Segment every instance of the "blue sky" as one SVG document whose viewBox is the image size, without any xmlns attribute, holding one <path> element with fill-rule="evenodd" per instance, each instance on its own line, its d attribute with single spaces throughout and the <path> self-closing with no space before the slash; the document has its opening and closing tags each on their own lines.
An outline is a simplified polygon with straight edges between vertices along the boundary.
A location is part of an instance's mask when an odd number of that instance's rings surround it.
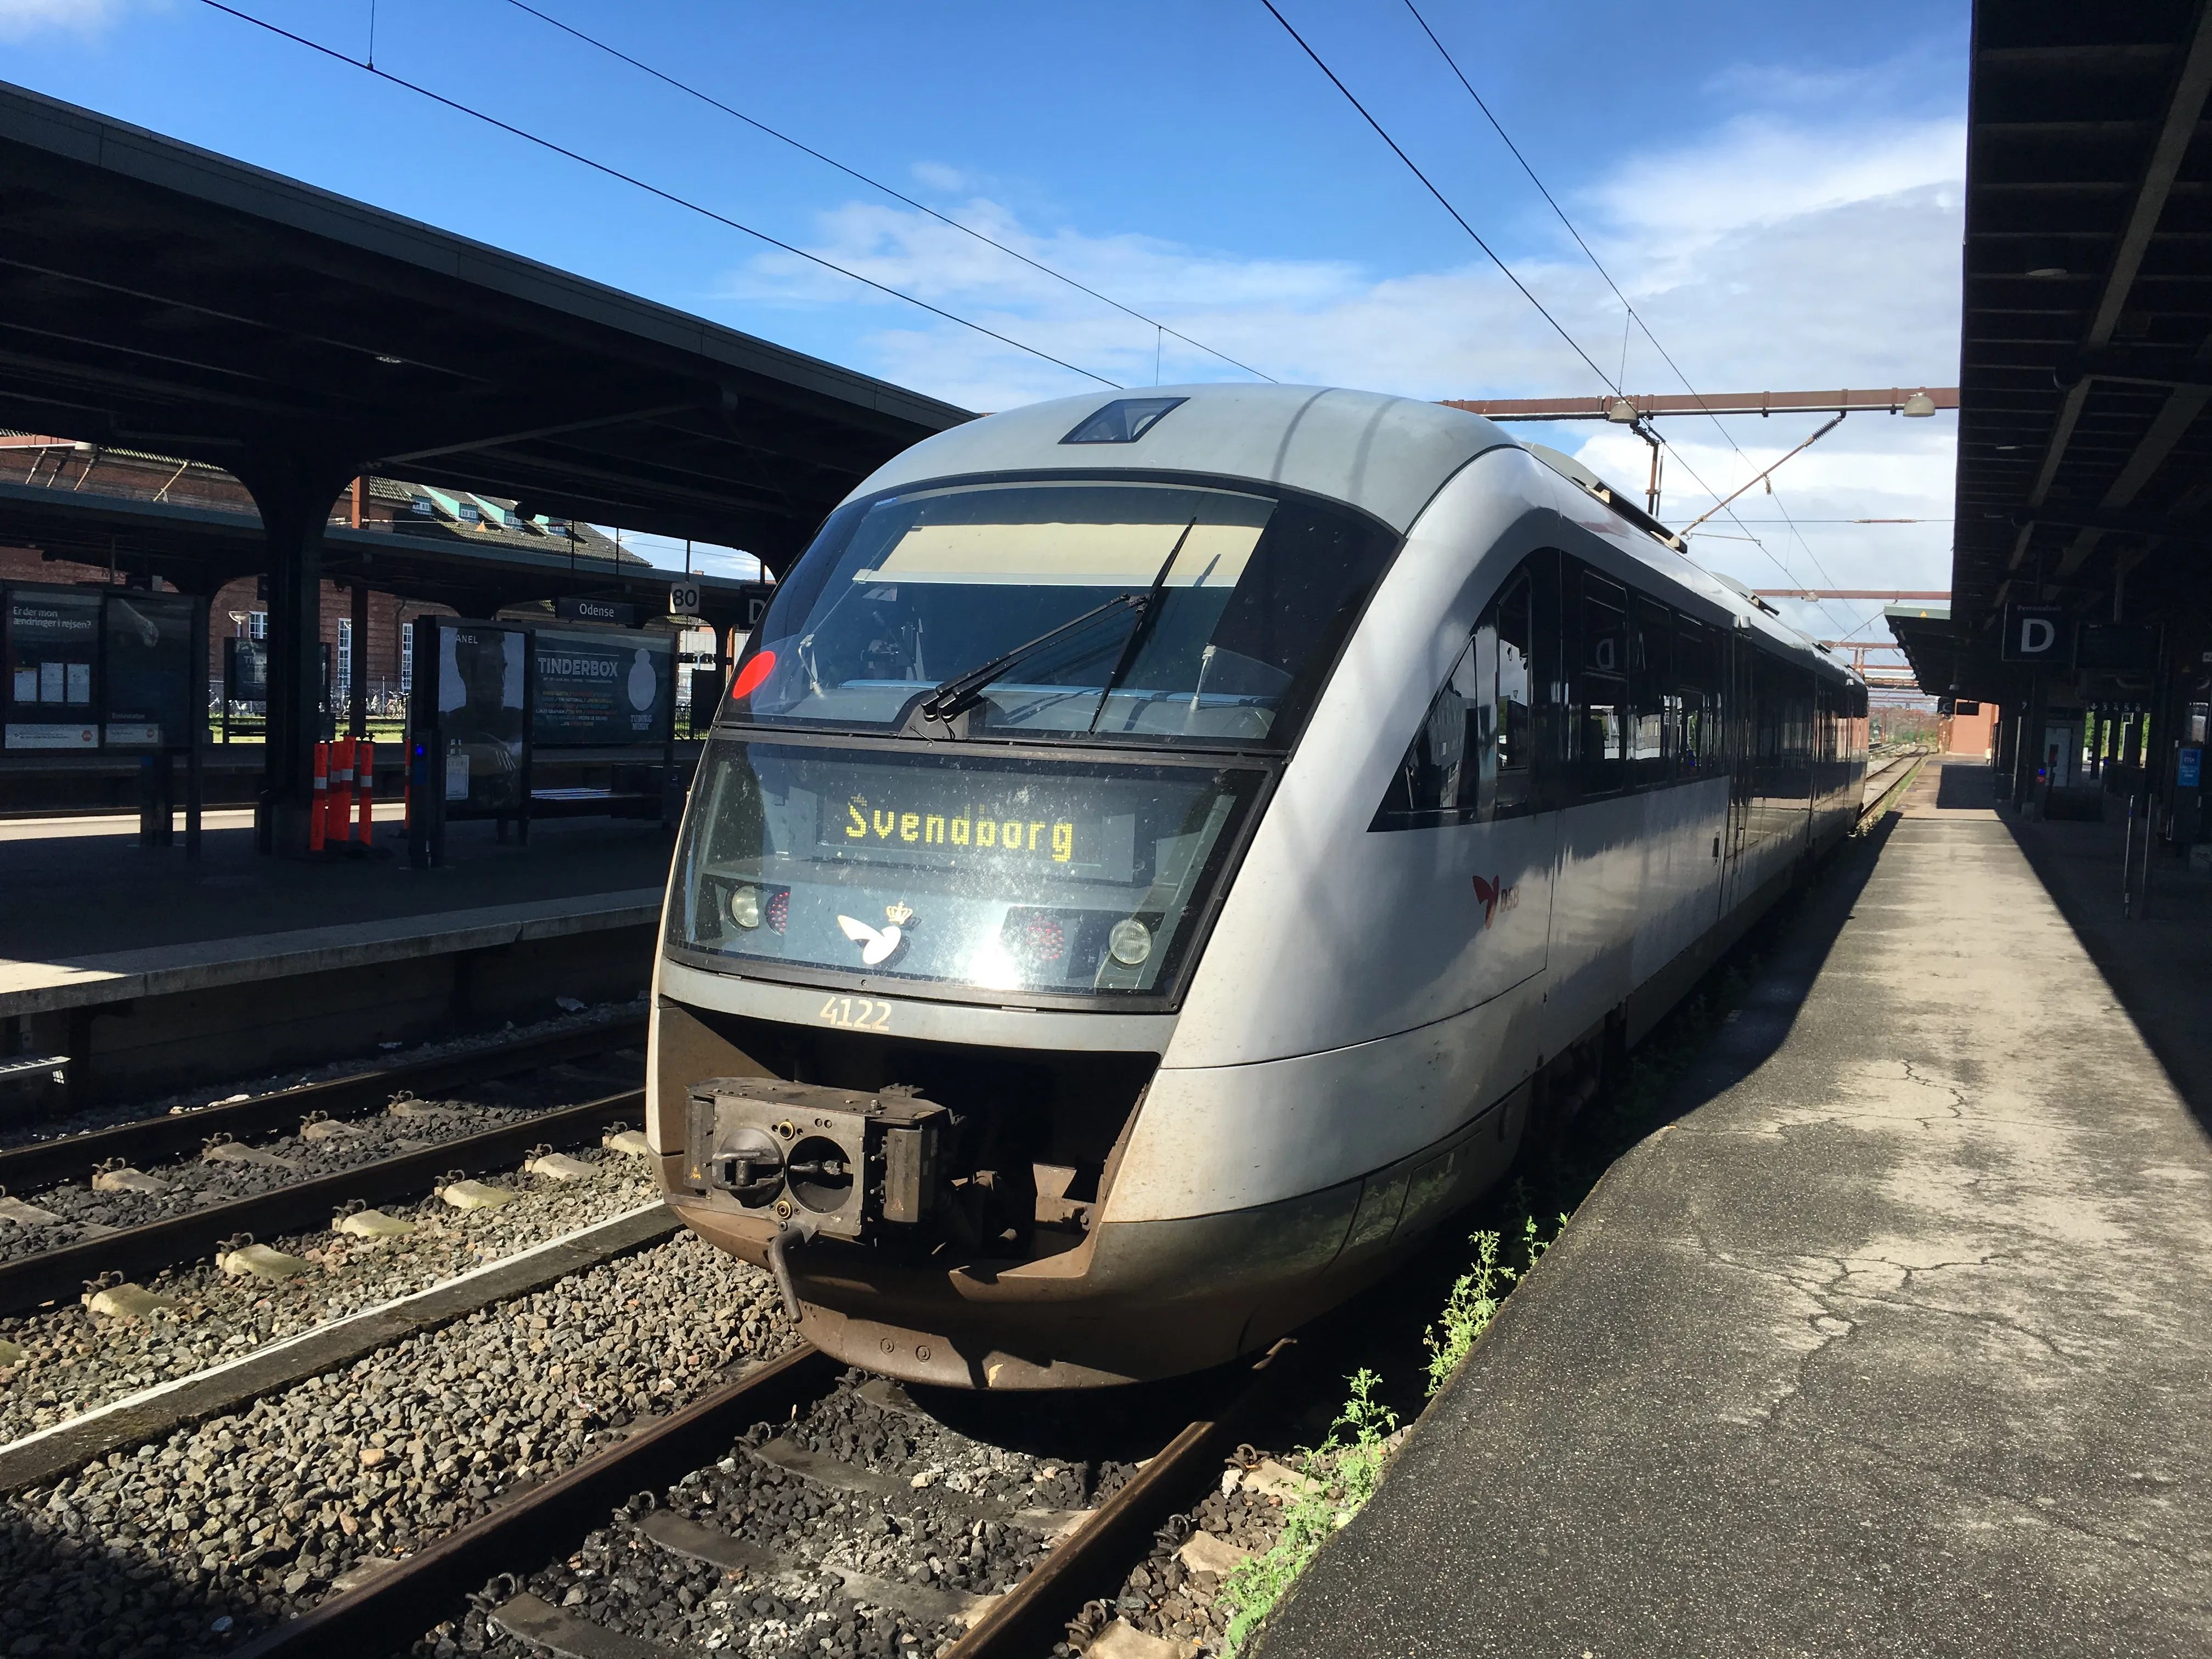
<svg viewBox="0 0 2212 1659">
<path fill-rule="evenodd" d="M 1279 379 L 1358 385 L 1431 398 L 1597 391 L 1600 379 L 1510 287 L 1255 0 L 1082 8 L 1031 5 L 729 7 L 652 0 L 532 0 L 534 5 Z M 1967 8 L 1962 0 L 1828 7 L 1723 3 L 1494 5 L 1423 0 L 1423 11 L 1670 354 L 1701 391 L 1954 382 Z M 977 408 L 999 408 L 1092 385 L 188 0 L 0 0 L 0 76 Z M 582 46 L 505 0 L 374 0 L 378 65 L 1121 382 L 1152 381 L 1153 331 Z M 1623 313 L 1398 0 L 1276 0 L 1292 21 L 1613 379 L 1623 367 Z M 1696 550 L 1702 561 L 1759 584 L 1948 586 L 1948 524 L 1868 527 L 1809 520 L 1948 514 L 1954 423 L 1858 416 L 1796 462 Z M 1818 422 L 1677 423 L 1667 515 L 1680 523 L 1735 486 Z M 370 0 L 235 0 L 245 9 L 358 58 L 369 46 Z M 1617 433 L 1558 428 L 1538 433 L 1615 477 L 1641 480 L 1642 445 Z M 1681 388 L 1647 340 L 1631 331 L 1624 380 L 1632 391 Z M 1164 379 L 1237 378 L 1237 370 L 1167 339 Z M 1834 605 L 1802 621 L 1832 636 L 1870 609 Z"/>
</svg>

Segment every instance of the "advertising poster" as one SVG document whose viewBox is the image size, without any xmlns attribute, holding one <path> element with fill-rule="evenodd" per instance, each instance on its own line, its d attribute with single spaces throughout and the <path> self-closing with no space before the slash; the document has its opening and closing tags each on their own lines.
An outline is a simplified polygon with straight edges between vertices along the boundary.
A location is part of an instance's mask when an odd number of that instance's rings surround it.
<svg viewBox="0 0 2212 1659">
<path fill-rule="evenodd" d="M 438 721 L 445 748 L 443 798 L 450 816 L 490 816 L 520 811 L 523 803 L 528 642 L 525 630 L 491 624 L 457 623 L 439 627 Z"/>
<path fill-rule="evenodd" d="M 265 641 L 239 638 L 225 640 L 226 698 L 232 702 L 265 706 L 268 694 L 268 652 Z"/>
<path fill-rule="evenodd" d="M 193 672 L 193 602 L 188 596 L 131 592 L 107 595 L 105 618 L 106 651 L 104 741 L 118 747 L 184 747 L 190 742 Z"/>
<path fill-rule="evenodd" d="M 6 592 L 4 746 L 9 749 L 95 749 L 100 744 L 94 684 L 100 644 L 101 595 L 96 591 L 45 591 L 21 587 Z"/>
<path fill-rule="evenodd" d="M 671 736 L 673 711 L 673 641 L 670 636 L 539 628 L 537 631 L 536 699 L 532 721 L 532 738 L 541 747 L 621 745 L 664 742 Z"/>
</svg>

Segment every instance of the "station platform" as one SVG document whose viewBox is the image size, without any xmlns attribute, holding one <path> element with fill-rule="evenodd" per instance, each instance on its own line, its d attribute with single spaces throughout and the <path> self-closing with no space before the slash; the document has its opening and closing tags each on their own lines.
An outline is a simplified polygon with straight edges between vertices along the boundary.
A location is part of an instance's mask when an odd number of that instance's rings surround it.
<svg viewBox="0 0 2212 1659">
<path fill-rule="evenodd" d="M 1612 1167 L 1409 1437 L 1376 1498 L 1314 1560 L 1258 1644 L 1261 1659 L 1522 1656 L 2170 1655 L 2212 1651 L 2212 1162 L 2192 1079 L 2160 1063 L 2202 1038 L 2204 954 L 2166 963 L 2160 924 L 2119 923 L 2118 828 L 2018 823 L 1994 811 L 1985 765 L 1929 766 L 1898 814 L 1850 849 L 1738 1013 L 1681 1080 L 1671 1121 Z"/>
<path fill-rule="evenodd" d="M 0 932 L 0 1024 L 10 1057 L 64 1058 L 70 1104 L 337 1055 L 551 1012 L 555 1000 L 625 1000 L 647 985 L 673 836 L 654 824 L 575 818 L 534 823 L 527 846 L 500 842 L 491 823 L 453 823 L 441 867 L 416 872 L 405 860 L 399 825 L 380 814 L 374 857 L 291 861 L 254 853 L 251 812 L 209 812 L 198 863 L 187 862 L 182 847 L 140 848 L 134 817 L 15 819 L 0 825 L 0 890 L 9 895 Z"/>
</svg>

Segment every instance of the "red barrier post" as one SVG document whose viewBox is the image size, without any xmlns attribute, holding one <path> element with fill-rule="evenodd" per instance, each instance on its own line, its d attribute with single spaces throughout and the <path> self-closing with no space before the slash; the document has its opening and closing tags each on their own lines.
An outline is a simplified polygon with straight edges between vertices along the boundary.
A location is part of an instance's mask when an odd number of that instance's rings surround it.
<svg viewBox="0 0 2212 1659">
<path fill-rule="evenodd" d="M 328 842 L 342 848 L 352 842 L 353 799 L 356 743 L 352 738 L 338 738 L 331 744 L 331 769 L 329 786 L 326 836 Z"/>
<path fill-rule="evenodd" d="M 318 741 L 313 751 L 313 796 L 309 823 L 309 848 L 312 852 L 321 852 L 325 846 L 330 762 L 330 744 Z"/>
</svg>

